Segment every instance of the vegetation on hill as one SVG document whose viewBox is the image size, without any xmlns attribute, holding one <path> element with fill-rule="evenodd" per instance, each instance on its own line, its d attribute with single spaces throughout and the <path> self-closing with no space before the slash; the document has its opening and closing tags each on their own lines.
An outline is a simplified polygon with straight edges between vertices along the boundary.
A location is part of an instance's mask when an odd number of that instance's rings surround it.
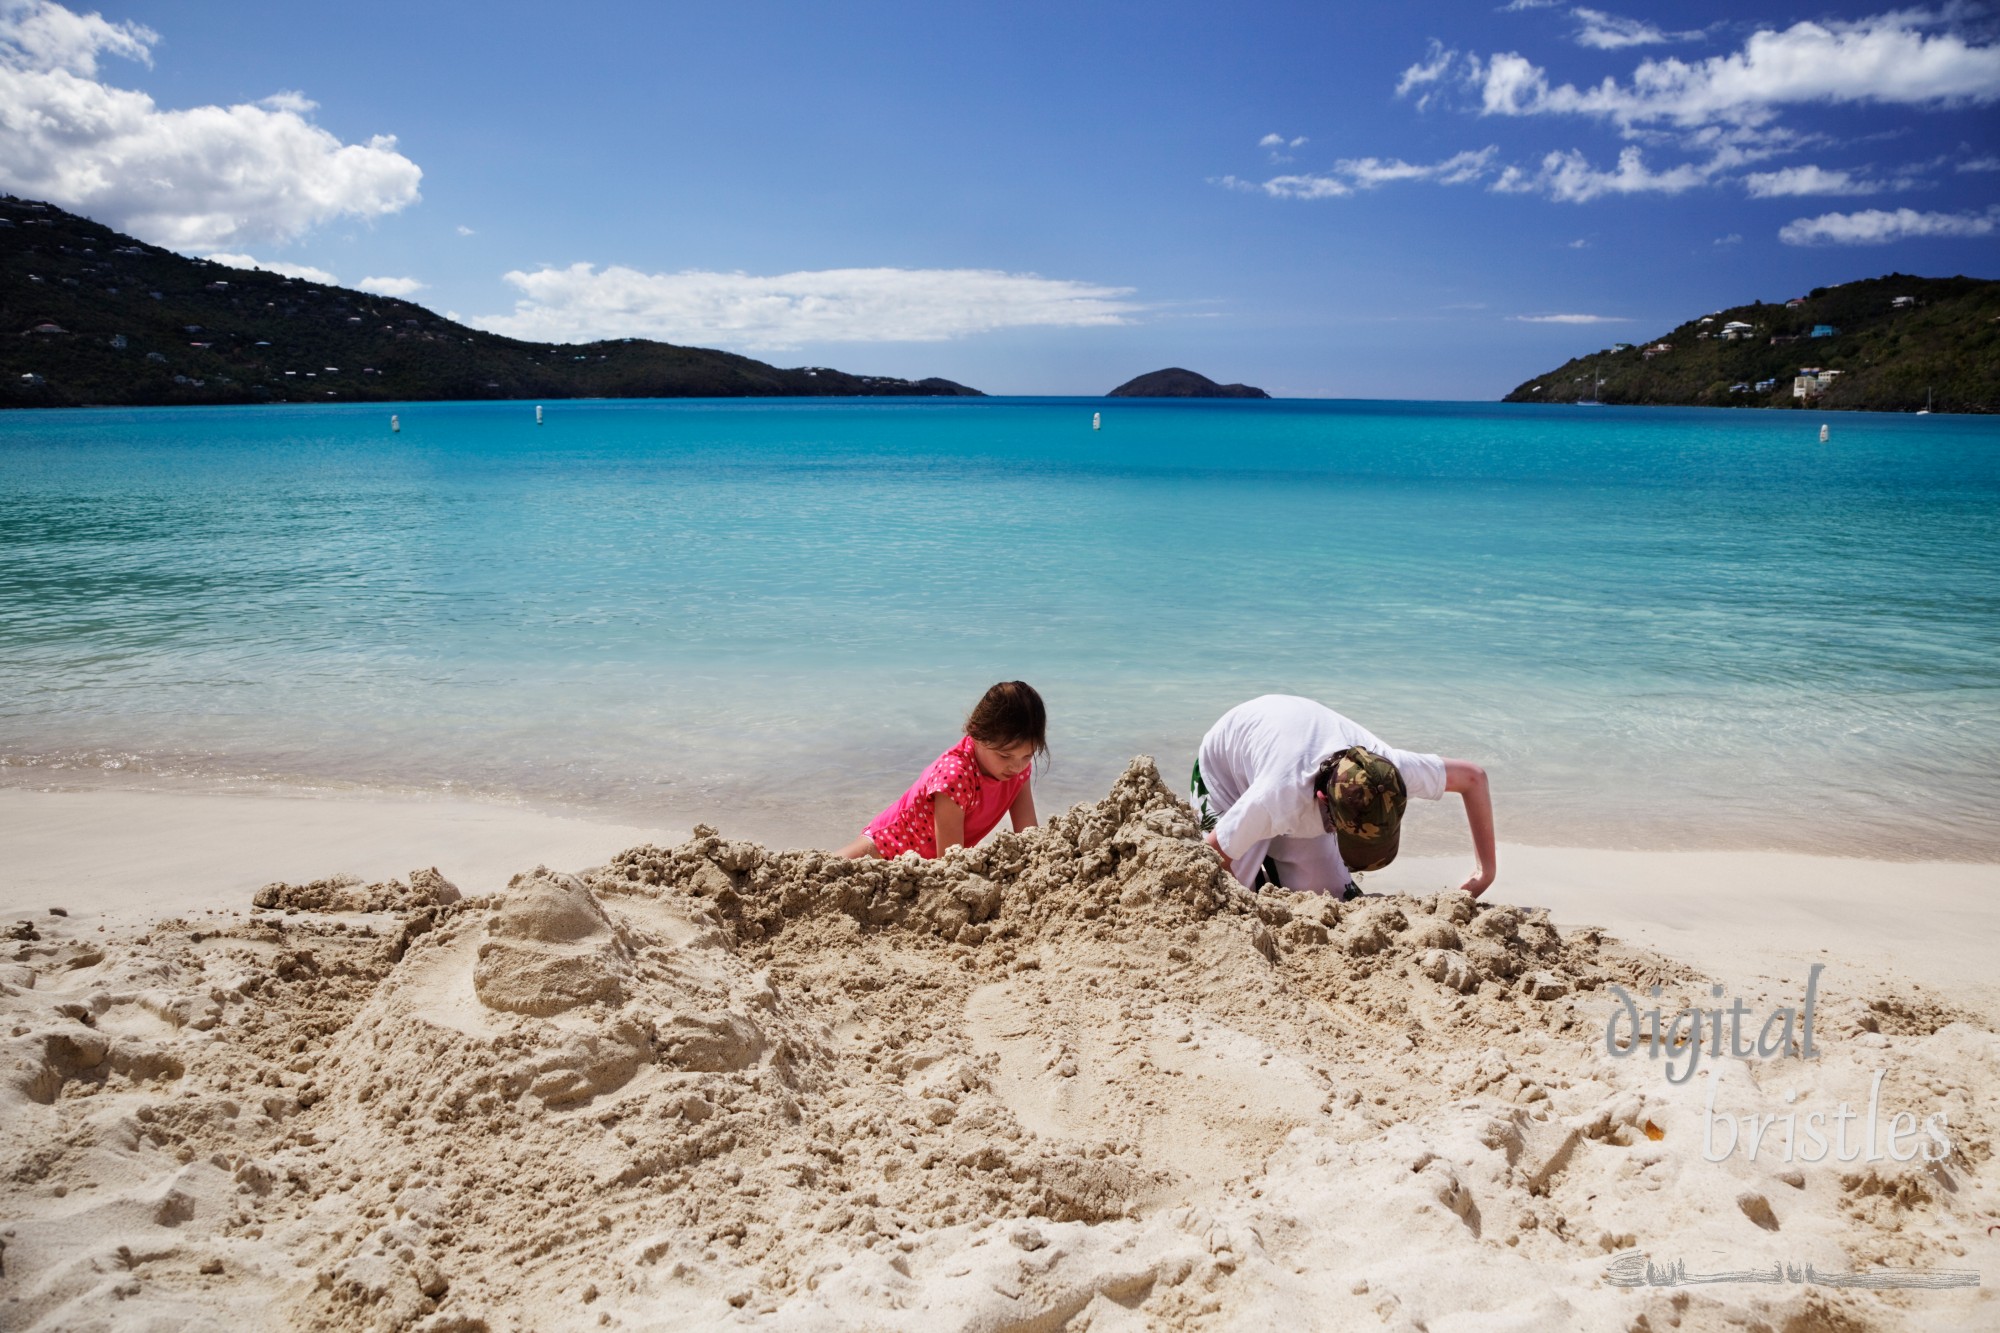
<svg viewBox="0 0 2000 1333">
<path fill-rule="evenodd" d="M 1116 397 L 1232 398 L 1270 398 L 1264 390 L 1243 384 L 1220 384 L 1198 373 L 1175 367 L 1164 369 L 1139 376 L 1112 390 L 1105 396 Z"/>
<path fill-rule="evenodd" d="M 781 369 L 744 356 L 633 338 L 563 346 L 524 342 L 465 327 L 410 302 L 263 272 L 234 269 L 153 247 L 46 204 L 0 196 L 0 406 L 132 405 L 606 397 L 865 396 L 978 395 L 978 391 L 945 380 L 858 376 L 827 368 Z"/>
<path fill-rule="evenodd" d="M 1576 358 L 1517 387 L 1503 401 L 1697 406 L 1810 407 L 1821 410 L 1915 411 L 1929 405 L 1937 412 L 1983 413 L 2000 411 L 2000 281 L 1891 275 L 1815 289 L 1803 298 L 1733 307 L 1689 321 L 1656 338 Z M 1796 378 L 1808 370 L 1815 372 L 1811 394 L 1795 397 Z"/>
</svg>

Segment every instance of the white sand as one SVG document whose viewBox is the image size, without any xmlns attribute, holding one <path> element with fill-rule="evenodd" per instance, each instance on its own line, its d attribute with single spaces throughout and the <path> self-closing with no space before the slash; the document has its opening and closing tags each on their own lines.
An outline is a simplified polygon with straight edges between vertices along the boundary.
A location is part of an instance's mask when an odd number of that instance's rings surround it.
<svg viewBox="0 0 2000 1333">
<path fill-rule="evenodd" d="M 1500 878 L 1487 898 L 1544 906 L 1564 929 L 1592 925 L 1710 972 L 1738 990 L 1758 979 L 1797 987 L 1813 963 L 1827 963 L 1829 983 L 1840 989 L 1843 973 L 1892 972 L 1948 993 L 2000 1027 L 2000 864 L 1883 862 L 1771 852 L 1631 852 L 1502 845 Z M 1369 892 L 1426 893 L 1461 882 L 1471 866 L 1466 858 L 1412 858 L 1364 880 Z"/>
<path fill-rule="evenodd" d="M 544 814 L 518 806 L 461 799 L 331 793 L 191 794 L 133 791 L 40 791 L 0 787 L 0 915 L 38 914 L 53 906 L 117 919 L 247 907 L 250 893 L 267 882 L 350 874 L 364 880 L 388 879 L 420 866 L 435 866 L 467 892 L 492 892 L 523 868 L 539 863 L 573 868 L 600 863 L 622 847 L 683 836 L 685 829 L 645 828 Z"/>
<path fill-rule="evenodd" d="M 1996 867 L 1503 848 L 1502 879 L 1480 904 L 1437 892 L 1464 864 L 1413 861 L 1371 881 L 1360 905 L 1242 893 L 1197 843 L 1187 809 L 1139 766 L 1104 801 L 939 863 L 837 863 L 708 837 L 609 857 L 636 832 L 454 803 L 266 801 L 96 793 L 53 804 L 0 791 L 1 900 L 29 908 L 34 930 L 0 957 L 0 1326 L 11 1328 L 709 1328 L 1030 1329 L 1773 1330 L 1801 1333 L 2000 1327 L 2000 1180 L 1992 1156 L 2000 1083 L 1989 979 Z M 1817 1060 L 1715 1058 L 1678 1086 L 1655 1060 L 1604 1051 L 1612 983 L 1676 1009 L 1723 983 L 1763 1015 L 1818 960 Z M 1789 1162 L 1777 1150 L 1705 1156 L 1706 1093 L 1732 1114 L 1867 1106 L 1879 1071 L 1882 1133 L 1896 1112 L 1947 1117 L 1949 1155 Z M 1621 1286 L 1639 1255 L 1689 1271 L 1982 1273 L 1977 1288 L 1875 1291 L 1801 1281 Z M 542 871 L 459 903 L 432 880 L 283 891 L 254 915 L 246 902 L 256 884 L 437 865 L 475 893 L 512 865 L 600 866 L 582 879 Z"/>
</svg>

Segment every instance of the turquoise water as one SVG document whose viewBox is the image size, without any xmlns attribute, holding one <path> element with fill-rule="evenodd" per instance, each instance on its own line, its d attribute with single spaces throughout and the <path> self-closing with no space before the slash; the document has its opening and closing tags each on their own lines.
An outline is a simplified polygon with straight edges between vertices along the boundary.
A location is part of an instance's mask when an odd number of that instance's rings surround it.
<svg viewBox="0 0 2000 1333">
<path fill-rule="evenodd" d="M 925 402 L 621 402 L 552 404 L 540 429 L 528 404 L 411 404 L 396 409 L 317 407 L 0 413 L 0 779 L 14 784 L 295 782 L 470 792 L 811 844 L 843 840 L 957 736 L 962 714 L 992 680 L 1025 677 L 1050 701 L 1054 766 L 1037 779 L 1044 809 L 1097 794 L 1132 753 L 1152 753 L 1179 778 L 1205 726 L 1240 699 L 1273 689 L 1317 696 L 1399 745 L 1480 759 L 1493 774 L 1503 837 L 1569 845 L 1786 848 L 1899 856 L 2000 858 L 2000 420 L 1955 417 L 1829 416 L 1777 413 L 1378 403 L 1180 403 L 1005 399 Z M 1455 810 L 1416 820 L 1411 846 L 1463 846 Z"/>
</svg>

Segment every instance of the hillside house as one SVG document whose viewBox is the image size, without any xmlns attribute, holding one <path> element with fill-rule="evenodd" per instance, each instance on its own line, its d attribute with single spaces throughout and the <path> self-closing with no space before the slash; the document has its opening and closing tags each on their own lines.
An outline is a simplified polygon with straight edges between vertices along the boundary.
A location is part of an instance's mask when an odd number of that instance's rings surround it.
<svg viewBox="0 0 2000 1333">
<path fill-rule="evenodd" d="M 66 334 L 67 330 L 54 322 L 43 322 L 31 327 L 28 332 L 34 335 L 59 335 Z"/>
<path fill-rule="evenodd" d="M 1671 352 L 1672 348 L 1670 344 L 1663 342 L 1645 348 L 1642 353 L 1642 359 L 1650 360 L 1657 356 Z"/>
<path fill-rule="evenodd" d="M 1769 392 L 1774 389 L 1778 379 L 1774 377 L 1758 381 L 1754 386 L 1755 392 Z"/>
<path fill-rule="evenodd" d="M 1792 298 L 1785 303 L 1787 309 L 1799 308 L 1806 304 L 1805 298 Z"/>
<path fill-rule="evenodd" d="M 1812 399 L 1817 397 L 1832 385 L 1835 378 L 1842 372 L 1836 369 L 1803 368 L 1794 379 L 1793 394 L 1795 399 Z"/>
<path fill-rule="evenodd" d="M 1906 295 L 1893 298 L 1891 304 L 1894 309 L 1911 308 L 1915 303 L 1915 298 Z"/>
<path fill-rule="evenodd" d="M 1816 324 L 1812 329 L 1810 336 L 1815 339 L 1836 336 L 1839 331 L 1837 327 L 1827 324 Z"/>
<path fill-rule="evenodd" d="M 1725 340 L 1734 341 L 1750 336 L 1754 331 L 1754 326 L 1746 322 L 1740 321 L 1730 321 L 1723 326 L 1721 335 Z"/>
</svg>

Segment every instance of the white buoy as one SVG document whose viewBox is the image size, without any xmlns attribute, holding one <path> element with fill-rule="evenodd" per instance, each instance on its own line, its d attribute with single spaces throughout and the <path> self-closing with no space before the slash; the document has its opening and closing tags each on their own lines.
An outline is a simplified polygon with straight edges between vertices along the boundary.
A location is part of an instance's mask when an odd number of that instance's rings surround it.
<svg viewBox="0 0 2000 1333">
<path fill-rule="evenodd" d="M 392 414 L 391 419 L 391 427 L 392 433 L 400 433 L 400 424 L 398 415 Z"/>
<path fill-rule="evenodd" d="M 535 409 L 535 421 L 538 426 L 543 424 L 543 406 L 537 405 Z"/>
<path fill-rule="evenodd" d="M 1823 423 L 1820 428 L 1819 439 L 1820 443 L 1828 443 L 1830 434 L 1829 426 Z"/>
<path fill-rule="evenodd" d="M 1093 413 L 1092 430 L 1101 430 L 1101 413 Z"/>
</svg>

